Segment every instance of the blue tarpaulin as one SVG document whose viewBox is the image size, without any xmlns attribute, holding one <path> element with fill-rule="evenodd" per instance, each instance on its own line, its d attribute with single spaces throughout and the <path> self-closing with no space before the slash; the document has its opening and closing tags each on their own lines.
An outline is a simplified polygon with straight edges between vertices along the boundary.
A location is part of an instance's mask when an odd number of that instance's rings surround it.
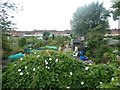
<svg viewBox="0 0 120 90">
<path fill-rule="evenodd" d="M 21 58 L 25 56 L 25 54 L 19 53 L 18 54 L 12 55 L 11 55 L 7 58 L 10 60 L 16 60 Z"/>
</svg>

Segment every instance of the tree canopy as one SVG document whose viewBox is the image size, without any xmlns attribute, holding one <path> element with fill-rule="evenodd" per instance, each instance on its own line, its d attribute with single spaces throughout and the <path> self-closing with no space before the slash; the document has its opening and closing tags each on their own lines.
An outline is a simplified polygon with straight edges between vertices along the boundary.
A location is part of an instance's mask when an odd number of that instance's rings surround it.
<svg viewBox="0 0 120 90">
<path fill-rule="evenodd" d="M 108 20 L 109 19 L 107 19 L 109 15 L 109 11 L 107 10 L 103 7 L 103 3 L 99 4 L 98 2 L 94 3 L 96 2 L 92 2 L 91 4 L 79 7 L 78 7 L 76 11 L 73 15 L 73 17 L 71 21 L 70 22 L 72 31 L 77 34 L 82 36 L 86 34 L 88 30 L 89 30 L 97 26 L 98 25 L 102 25 L 103 28 L 107 28 L 109 27 Z"/>
<path fill-rule="evenodd" d="M 113 19 L 116 20 L 118 19 L 118 16 L 120 16 L 120 0 L 115 0 L 117 1 L 113 1 L 113 3 L 112 8 L 116 10 L 113 10 Z"/>
<path fill-rule="evenodd" d="M 14 24 L 10 19 L 15 17 L 11 15 L 11 12 L 14 12 L 18 10 L 18 5 L 16 5 L 16 4 L 11 2 L 10 0 L 6 0 L 5 2 L 5 0 L 1 0 L 0 3 L 0 10 L 1 8 L 0 13 L 0 32 L 2 32 L 2 46 L 3 58 L 5 58 L 5 54 L 7 57 L 8 53 L 9 55 L 11 50 L 10 47 L 10 43 L 8 39 L 7 38 L 9 34 L 8 32 L 12 29 L 12 25 L 14 25 Z"/>
<path fill-rule="evenodd" d="M 10 18 L 14 18 L 13 14 L 12 16 L 10 12 L 13 12 L 17 10 L 18 8 L 16 4 L 11 2 L 9 1 L 11 0 L 7 0 L 6 2 L 2 0 L 1 3 L 0 8 L 1 6 L 0 17 L 0 26 L 3 34 L 6 34 L 4 32 L 11 30 L 12 27 L 10 26 L 15 24 L 10 20 Z"/>
<path fill-rule="evenodd" d="M 43 38 L 46 40 L 48 40 L 50 34 L 51 33 L 46 31 L 44 32 L 43 33 Z"/>
</svg>

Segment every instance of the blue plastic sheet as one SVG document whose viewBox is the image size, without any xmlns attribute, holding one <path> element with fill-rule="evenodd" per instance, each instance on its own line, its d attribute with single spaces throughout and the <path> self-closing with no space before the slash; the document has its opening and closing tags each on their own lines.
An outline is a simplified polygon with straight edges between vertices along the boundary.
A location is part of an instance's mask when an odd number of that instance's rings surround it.
<svg viewBox="0 0 120 90">
<path fill-rule="evenodd" d="M 7 58 L 10 60 L 16 60 L 21 58 L 25 56 L 25 54 L 19 53 L 18 54 L 12 55 L 11 55 Z"/>
</svg>

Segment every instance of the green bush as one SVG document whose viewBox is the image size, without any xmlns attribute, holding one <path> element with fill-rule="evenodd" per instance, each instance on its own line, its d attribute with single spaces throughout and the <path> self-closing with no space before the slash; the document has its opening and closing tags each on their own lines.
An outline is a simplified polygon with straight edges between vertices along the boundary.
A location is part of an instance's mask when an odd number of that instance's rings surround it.
<svg viewBox="0 0 120 90">
<path fill-rule="evenodd" d="M 0 51 L 2 51 L 2 55 L 1 56 L 4 61 L 10 54 L 11 54 L 12 50 L 10 46 L 10 42 L 7 38 L 7 36 L 2 36 L 2 41 L 1 42 L 2 46 L 2 50 Z"/>
<path fill-rule="evenodd" d="M 100 82 L 109 84 L 111 81 L 112 76 L 114 72 L 114 68 L 111 66 L 103 64 L 96 65 L 92 65 L 86 64 L 81 61 L 74 59 L 66 55 L 61 52 L 47 50 L 45 51 L 35 53 L 37 52 L 35 52 L 28 56 L 25 56 L 23 59 L 17 60 L 9 64 L 6 69 L 3 70 L 3 88 L 91 88 L 95 88 L 99 86 L 100 84 Z"/>
<path fill-rule="evenodd" d="M 21 38 L 18 40 L 18 44 L 21 49 L 23 47 L 27 44 L 26 39 L 27 38 Z"/>
</svg>

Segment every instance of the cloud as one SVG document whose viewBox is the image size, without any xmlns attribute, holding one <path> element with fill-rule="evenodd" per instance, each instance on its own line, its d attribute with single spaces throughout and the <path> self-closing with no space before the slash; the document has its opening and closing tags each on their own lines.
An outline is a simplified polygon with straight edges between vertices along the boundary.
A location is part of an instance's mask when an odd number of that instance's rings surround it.
<svg viewBox="0 0 120 90">
<path fill-rule="evenodd" d="M 50 29 L 49 30 L 51 29 L 54 30 L 52 29 L 61 30 L 70 29 L 70 21 L 72 18 L 73 13 L 74 13 L 79 6 L 84 5 L 87 3 L 88 4 L 93 1 L 98 1 L 96 0 L 18 0 L 16 1 L 21 3 L 22 6 L 23 4 L 24 9 L 23 11 L 18 13 L 19 14 L 15 14 L 15 16 L 14 20 L 16 23 L 18 28 L 20 28 L 17 30 L 28 30 L 41 29 L 39 30 L 44 29 L 42 30 L 46 29 Z M 105 0 L 104 2 L 106 7 L 109 8 L 110 6 L 110 0 Z M 112 27 L 115 26 L 115 24 L 114 26 L 112 22 Z M 101 2 L 104 0 L 98 0 Z M 13 0 L 15 1 L 17 0 L 15 0 Z"/>
</svg>

